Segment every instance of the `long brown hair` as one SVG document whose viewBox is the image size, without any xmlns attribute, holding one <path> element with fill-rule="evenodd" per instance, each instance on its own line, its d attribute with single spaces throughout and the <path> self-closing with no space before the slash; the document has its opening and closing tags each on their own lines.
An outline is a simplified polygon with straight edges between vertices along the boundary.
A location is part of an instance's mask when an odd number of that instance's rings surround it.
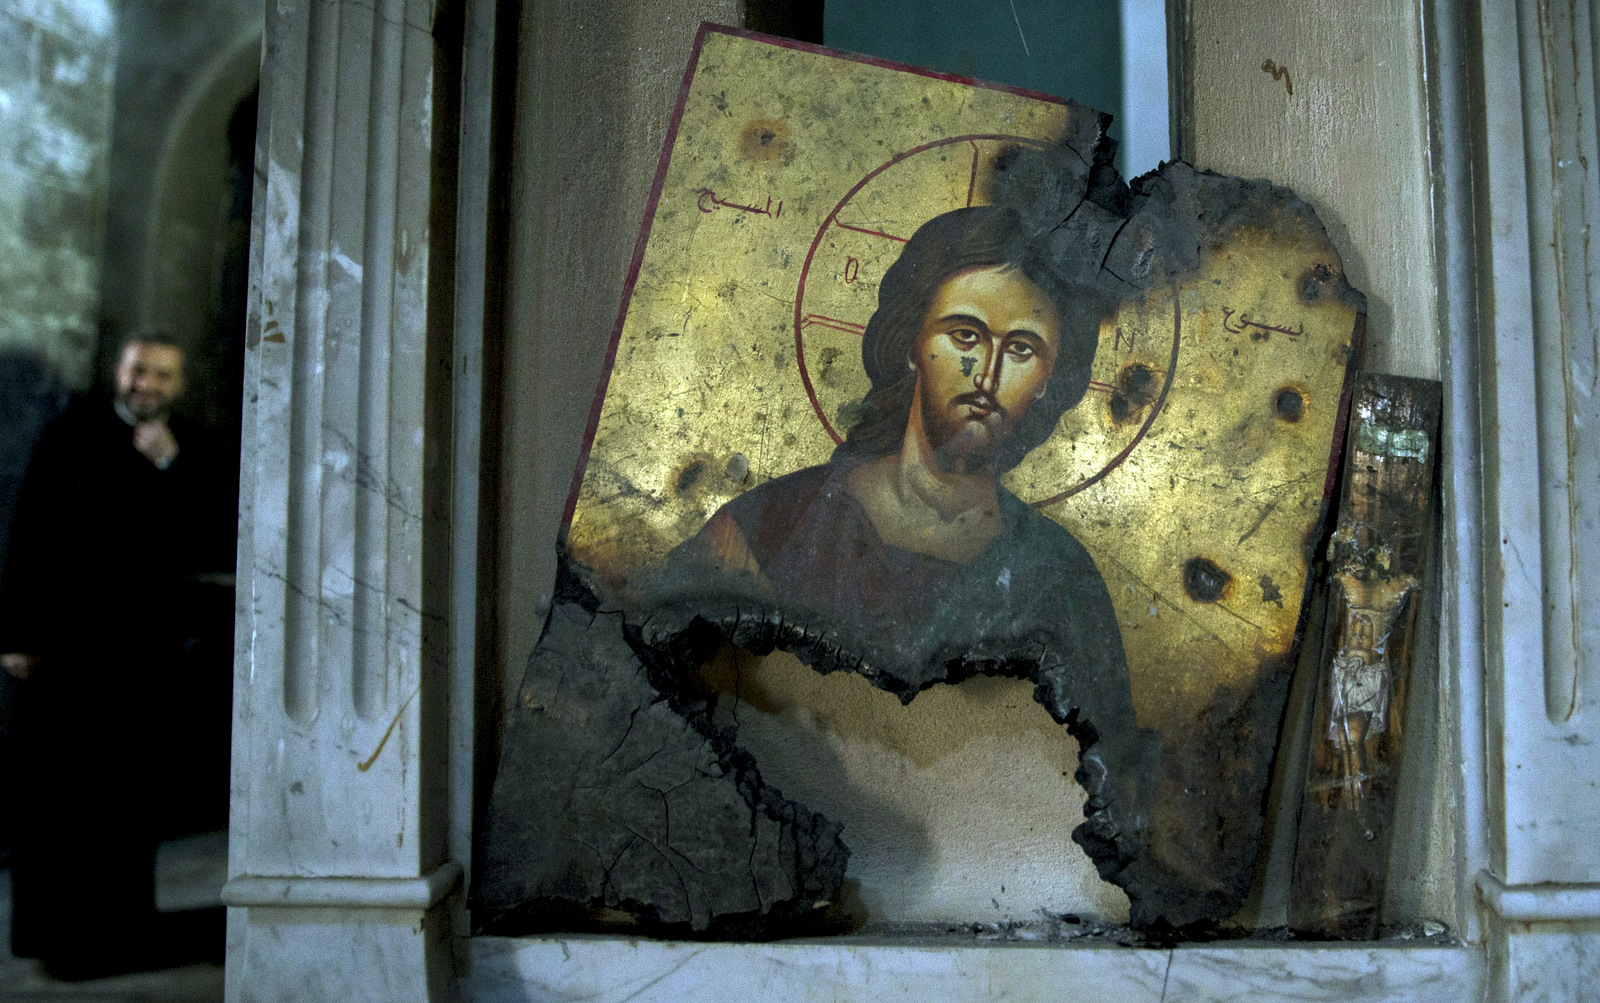
<svg viewBox="0 0 1600 1003">
<path fill-rule="evenodd" d="M 1090 369 L 1098 342 L 1100 311 L 1094 295 L 1075 296 L 1068 282 L 1050 267 L 1042 250 L 1026 238 L 1017 212 L 997 205 L 960 208 L 935 217 L 918 228 L 880 283 L 878 307 L 867 325 L 862 342 L 862 361 L 872 385 L 839 453 L 870 458 L 894 453 L 903 445 L 917 374 L 907 363 L 937 291 L 950 277 L 973 268 L 1016 267 L 1055 303 L 1061 326 L 1059 351 L 1045 394 L 1032 404 L 1013 435 L 1002 446 L 997 462 L 1001 470 L 1009 469 L 1049 437 L 1063 413 L 1080 402 L 1088 388 Z"/>
</svg>

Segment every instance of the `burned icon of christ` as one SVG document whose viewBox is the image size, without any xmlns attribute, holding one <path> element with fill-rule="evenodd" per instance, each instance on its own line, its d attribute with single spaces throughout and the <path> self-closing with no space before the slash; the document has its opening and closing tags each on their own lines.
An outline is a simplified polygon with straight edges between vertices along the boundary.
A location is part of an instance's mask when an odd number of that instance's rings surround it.
<svg viewBox="0 0 1600 1003">
<path fill-rule="evenodd" d="M 1087 731 L 1080 777 L 1090 795 L 1078 841 L 1110 840 L 1116 827 L 1100 794 L 1105 775 L 1093 743 L 1103 732 L 1140 745 L 1120 630 L 1105 582 L 1087 550 L 1067 530 L 1009 492 L 1000 477 L 1051 435 L 1063 414 L 1084 399 L 1100 332 L 1099 297 L 1054 269 L 1011 208 L 977 205 L 946 212 L 920 226 L 881 280 L 878 306 L 865 329 L 860 353 L 871 384 L 858 419 L 828 462 L 775 478 L 727 502 L 644 583 L 647 606 L 760 611 L 822 641 L 826 655 L 795 652 L 820 669 L 847 667 L 907 701 L 929 686 L 982 673 L 1032 677 L 1038 699 L 1060 718 Z"/>
<path fill-rule="evenodd" d="M 789 653 L 770 665 L 850 672 L 906 703 L 935 685 L 983 674 L 1029 680 L 1035 700 L 1076 740 L 1083 818 L 1061 817 L 1102 878 L 1124 889 L 1135 930 L 1203 927 L 1233 916 L 1253 885 L 1278 728 L 1301 629 L 1311 546 L 1323 524 L 1345 384 L 1358 350 L 1364 307 L 1312 210 L 1287 190 L 1170 164 L 1126 185 L 1113 169 L 1107 117 L 1082 106 L 703 26 L 662 158 L 559 533 L 554 593 L 508 716 L 470 891 L 477 928 L 506 933 L 627 927 L 659 935 L 754 937 L 850 927 L 877 907 L 846 904 L 852 840 L 863 855 L 859 879 L 874 881 L 884 833 L 812 781 L 827 774 L 740 717 L 739 654 Z M 732 662 L 734 699 L 723 705 L 717 666 Z M 1191 582 L 1193 566 L 1213 569 L 1206 589 Z"/>
<path fill-rule="evenodd" d="M 908 698 L 922 687 L 962 674 L 955 666 L 983 649 L 1014 659 L 1031 650 L 1072 661 L 1103 690 L 1120 698 L 1100 716 L 1100 727 L 1133 728 L 1133 716 L 1120 633 L 1105 583 L 1088 552 L 1065 530 L 1002 487 L 999 477 L 1052 434 L 1061 415 L 1084 397 L 1099 333 L 1099 316 L 1072 303 L 1072 290 L 1028 241 L 1015 211 L 994 205 L 948 211 L 919 227 L 881 282 L 878 307 L 863 333 L 862 360 L 871 383 L 858 420 L 829 461 L 764 483 L 722 506 L 700 532 L 670 554 L 662 585 L 666 590 L 727 591 L 776 605 L 787 618 L 821 623 L 862 657 L 861 671 L 896 670 L 874 681 Z"/>
</svg>

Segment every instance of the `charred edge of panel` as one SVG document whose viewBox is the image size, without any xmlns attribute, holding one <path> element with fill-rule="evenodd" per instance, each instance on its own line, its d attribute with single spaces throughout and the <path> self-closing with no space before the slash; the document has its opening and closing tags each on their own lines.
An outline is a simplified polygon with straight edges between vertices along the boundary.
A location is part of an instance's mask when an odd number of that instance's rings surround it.
<svg viewBox="0 0 1600 1003">
<path fill-rule="evenodd" d="M 1084 314 L 1110 315 L 1121 302 L 1176 283 L 1199 268 L 1204 258 L 1247 230 L 1294 233 L 1325 246 L 1328 258 L 1296 278 L 1296 293 L 1304 304 L 1333 299 L 1365 314 L 1365 297 L 1347 283 L 1341 260 L 1316 212 L 1290 189 L 1266 181 L 1230 177 L 1170 161 L 1126 184 L 1109 165 L 1116 146 L 1104 133 L 1104 123 L 1094 115 L 1075 115 L 1073 132 L 1049 147 L 1017 149 L 996 165 L 993 201 L 1017 211 L 1028 233 L 1063 276 L 1073 277 L 1072 290 Z"/>
<path fill-rule="evenodd" d="M 646 635 L 647 630 L 632 632 L 640 648 L 660 653 L 660 672 L 651 679 L 668 699 L 695 706 L 685 687 L 688 674 L 724 641 L 759 657 L 781 649 L 824 676 L 837 671 L 853 672 L 907 704 L 920 692 L 938 683 L 954 684 L 978 675 L 1032 680 L 1035 685 L 1034 697 L 1080 744 L 1080 761 L 1074 777 L 1086 792 L 1085 821 L 1075 828 L 1071 837 L 1086 851 L 1103 880 L 1124 885 L 1132 899 L 1143 895 L 1144 889 L 1126 887 L 1123 875 L 1142 850 L 1144 808 L 1125 774 L 1145 772 L 1136 761 L 1118 769 L 1105 764 L 1101 733 L 1068 694 L 1071 688 L 1061 673 L 1044 668 L 1045 658 L 988 656 L 945 661 L 942 673 L 912 679 L 869 663 L 801 622 L 786 618 L 781 610 L 745 604 L 722 615 L 701 613 L 687 627 Z M 1130 736 L 1136 753 L 1117 758 L 1135 761 L 1155 751 L 1147 733 Z M 1118 786 L 1132 789 L 1126 797 L 1119 797 Z"/>
<path fill-rule="evenodd" d="M 867 662 L 803 623 L 747 601 L 719 617 L 707 603 L 686 629 L 674 627 L 637 643 L 660 650 L 682 645 L 663 665 L 693 666 L 726 641 L 758 656 L 783 649 L 820 673 L 851 671 L 908 704 L 923 689 L 980 675 L 1028 679 L 1035 683 L 1035 698 L 1080 744 L 1080 762 L 1074 778 L 1086 792 L 1085 821 L 1072 832 L 1104 880 L 1121 886 L 1130 898 L 1130 925 L 1147 939 L 1211 940 L 1239 935 L 1228 923 L 1248 896 L 1255 874 L 1275 747 L 1293 662 L 1276 658 L 1255 686 L 1235 696 L 1224 687 L 1189 739 L 1162 754 L 1150 733 L 1141 730 L 1103 736 L 1089 712 L 1069 695 L 1083 682 L 1044 665 L 1061 663 L 1044 653 L 1010 657 L 991 655 L 947 661 L 940 672 L 913 679 Z M 1154 852 L 1150 802 L 1158 792 L 1173 804 L 1183 804 L 1187 824 L 1167 829 L 1165 853 Z M 661 678 L 662 692 L 681 692 L 681 667 L 679 678 Z M 1205 845 L 1173 840 L 1182 835 Z"/>
<path fill-rule="evenodd" d="M 542 782 L 517 754 L 537 705 L 527 688 L 511 722 L 491 804 L 471 897 L 478 931 L 503 934 L 630 927 L 649 935 L 700 938 L 759 938 L 840 930 L 851 921 L 838 906 L 849 850 L 837 836 L 841 827 L 765 785 L 752 755 L 737 746 L 735 728 L 713 724 L 707 701 L 692 691 L 690 676 L 725 642 L 759 655 L 782 649 L 819 672 L 852 671 L 907 703 L 928 686 L 984 675 L 1031 679 L 1035 698 L 1081 745 L 1075 778 L 1086 792 L 1085 820 L 1072 833 L 1103 879 L 1122 886 L 1131 898 L 1133 927 L 1200 935 L 1235 906 L 1235 896 L 1196 896 L 1193 884 L 1145 865 L 1149 806 L 1161 743 L 1154 732 L 1123 725 L 1106 732 L 1082 700 L 1083 679 L 1074 678 L 1065 661 L 1039 649 L 1023 654 L 990 651 L 954 659 L 914 679 L 866 663 L 822 631 L 750 601 L 702 604 L 698 611 L 661 611 L 633 622 L 601 599 L 563 556 L 552 612 L 529 666 L 530 680 L 574 641 L 573 611 L 581 611 L 581 643 L 590 659 L 576 670 L 601 672 L 623 686 L 630 668 L 642 669 L 653 707 L 666 707 L 692 738 L 714 751 L 717 766 L 750 811 L 752 832 L 761 818 L 776 821 L 793 847 L 785 877 L 794 893 L 753 910 L 722 912 L 679 908 L 676 899 L 693 897 L 692 890 L 671 888 L 667 903 L 618 893 L 608 873 L 597 883 L 579 858 L 551 867 L 548 855 L 569 850 L 543 830 L 562 827 L 562 782 Z M 628 736 L 579 734 L 552 722 L 542 722 L 546 740 L 620 749 Z M 636 827 L 624 798 L 617 798 L 615 811 L 590 825 L 623 830 Z M 755 855 L 750 838 L 696 848 L 727 857 Z"/>
<path fill-rule="evenodd" d="M 608 610 L 563 561 L 554 601 L 509 724 L 469 897 L 476 932 L 506 935 L 559 931 L 624 930 L 680 939 L 756 939 L 836 931 L 849 920 L 839 905 L 849 852 L 839 837 L 840 827 L 764 783 L 752 756 L 734 744 L 734 729 L 713 724 L 706 701 L 695 698 L 681 682 L 692 666 L 715 650 L 711 634 L 681 637 L 670 651 L 646 644 L 618 611 Z M 638 774 L 659 754 L 694 767 L 678 788 L 655 788 Z M 694 784 L 699 794 L 675 807 L 668 800 L 673 791 Z M 647 749 L 636 767 L 610 762 Z M 634 744 L 635 731 L 654 727 Z M 660 795 L 661 813 L 650 794 Z"/>
</svg>

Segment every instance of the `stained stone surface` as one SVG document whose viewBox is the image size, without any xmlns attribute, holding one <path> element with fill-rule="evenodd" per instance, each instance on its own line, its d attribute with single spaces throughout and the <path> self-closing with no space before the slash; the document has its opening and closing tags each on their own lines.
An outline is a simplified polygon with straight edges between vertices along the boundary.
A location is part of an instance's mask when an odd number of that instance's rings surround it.
<svg viewBox="0 0 1600 1003">
<path fill-rule="evenodd" d="M 80 389 L 88 383 L 95 343 L 114 61 L 114 13 L 106 0 L 29 0 L 0 8 L 0 290 L 0 350 L 34 352 L 71 388 Z"/>
</svg>

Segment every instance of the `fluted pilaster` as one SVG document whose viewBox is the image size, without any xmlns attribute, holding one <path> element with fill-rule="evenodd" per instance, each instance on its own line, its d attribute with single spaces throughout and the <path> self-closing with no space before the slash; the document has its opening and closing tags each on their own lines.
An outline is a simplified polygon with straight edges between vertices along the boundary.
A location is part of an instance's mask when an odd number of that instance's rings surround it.
<svg viewBox="0 0 1600 1003">
<path fill-rule="evenodd" d="M 1482 280 L 1487 289 L 1481 334 L 1486 751 L 1490 861 L 1476 881 L 1486 920 L 1491 1000 L 1587 998 L 1600 975 L 1600 674 L 1600 400 L 1595 394 L 1600 338 L 1594 319 L 1600 288 L 1588 236 L 1600 219 L 1600 157 L 1596 135 L 1595 45 L 1589 5 L 1480 2 L 1483 51 Z"/>
<path fill-rule="evenodd" d="M 438 572 L 449 520 L 440 479 L 449 475 L 449 304 L 429 278 L 441 251 L 430 230 L 440 141 L 435 121 L 438 68 L 434 7 L 423 0 L 289 0 L 268 5 L 257 160 L 257 191 L 247 358 L 229 885 L 231 999 L 326 998 L 341 965 L 355 978 L 346 996 L 396 999 L 425 994 L 436 940 L 422 916 L 457 883 L 461 869 L 445 859 L 443 704 L 447 591 Z M 369 981 L 362 958 L 383 960 L 383 978 Z M 340 916 L 360 909 L 361 923 Z"/>
</svg>

